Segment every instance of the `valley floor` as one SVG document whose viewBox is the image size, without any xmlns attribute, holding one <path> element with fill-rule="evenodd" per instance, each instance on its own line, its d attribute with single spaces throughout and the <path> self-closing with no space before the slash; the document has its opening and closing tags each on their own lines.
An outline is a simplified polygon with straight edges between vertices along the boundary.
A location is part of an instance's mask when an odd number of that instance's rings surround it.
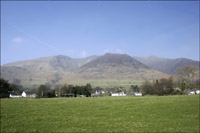
<svg viewBox="0 0 200 133">
<path fill-rule="evenodd" d="M 53 98 L 33 99 L 29 98 L 9 99 L 1 99 L 1 132 L 199 132 L 199 95 L 184 95 L 182 96 L 155 96 L 133 97 L 114 97 L 92 98 Z"/>
</svg>

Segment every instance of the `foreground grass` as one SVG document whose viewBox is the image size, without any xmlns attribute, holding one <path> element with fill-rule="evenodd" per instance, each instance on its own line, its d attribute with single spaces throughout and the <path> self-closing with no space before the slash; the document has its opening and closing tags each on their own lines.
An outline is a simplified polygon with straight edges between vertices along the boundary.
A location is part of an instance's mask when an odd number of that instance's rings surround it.
<svg viewBox="0 0 200 133">
<path fill-rule="evenodd" d="M 199 132 L 199 95 L 193 95 L 191 96 L 165 96 L 161 97 L 157 96 L 135 97 L 116 97 L 94 98 L 64 98 L 42 99 L 1 99 L 1 132 Z"/>
</svg>

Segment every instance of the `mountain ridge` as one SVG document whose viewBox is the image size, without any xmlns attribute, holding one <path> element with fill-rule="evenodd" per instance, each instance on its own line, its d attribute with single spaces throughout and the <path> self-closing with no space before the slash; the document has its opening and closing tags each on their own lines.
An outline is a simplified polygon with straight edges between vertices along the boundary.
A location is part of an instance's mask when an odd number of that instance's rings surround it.
<svg viewBox="0 0 200 133">
<path fill-rule="evenodd" d="M 157 70 L 170 75 L 175 75 L 177 70 L 179 69 L 177 68 L 183 67 L 185 65 L 194 65 L 198 67 L 199 67 L 199 61 L 197 61 L 185 58 L 179 58 L 173 59 L 161 58 L 154 56 L 151 56 L 147 57 L 132 57 L 144 64 L 155 70 Z"/>
<path fill-rule="evenodd" d="M 21 61 L 5 64 L 1 68 L 1 76 L 11 82 L 15 82 L 16 78 L 20 80 L 22 85 L 29 85 L 42 84 L 49 83 L 53 85 L 58 84 L 71 83 L 75 84 L 79 82 L 82 84 L 90 82 L 93 84 L 99 83 L 99 85 L 104 84 L 104 80 L 109 85 L 112 80 L 112 85 L 117 84 L 132 84 L 138 81 L 138 82 L 146 80 L 160 78 L 164 77 L 168 77 L 173 74 L 167 75 L 169 74 L 163 73 L 163 69 L 155 68 L 155 66 L 165 66 L 166 71 L 171 71 L 171 69 L 177 70 L 177 69 L 185 64 L 190 59 L 176 59 L 174 67 L 166 67 L 167 66 L 173 66 L 173 62 L 169 62 L 169 60 L 175 60 L 173 59 L 169 59 L 154 57 L 142 59 L 145 57 L 132 57 L 128 55 L 124 54 L 114 54 L 108 53 L 102 56 L 91 56 L 84 58 L 72 58 L 64 55 L 60 55 L 47 57 L 37 58 L 37 59 Z M 188 63 L 196 62 L 192 60 Z"/>
<path fill-rule="evenodd" d="M 96 59 L 82 66 L 74 71 L 73 71 L 71 76 L 74 77 L 82 79 L 114 79 L 118 80 L 123 79 L 142 80 L 154 79 L 151 77 L 154 76 L 160 75 L 160 77 L 166 77 L 167 75 L 163 73 L 155 71 L 131 57 L 131 56 L 124 54 L 112 54 L 108 53 L 104 55 L 99 57 Z M 149 78 L 147 74 L 151 75 Z"/>
</svg>

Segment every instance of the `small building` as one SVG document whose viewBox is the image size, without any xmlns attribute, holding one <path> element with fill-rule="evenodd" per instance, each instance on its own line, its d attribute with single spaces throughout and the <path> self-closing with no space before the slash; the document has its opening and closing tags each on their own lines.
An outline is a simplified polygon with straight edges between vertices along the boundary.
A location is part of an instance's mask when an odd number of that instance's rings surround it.
<svg viewBox="0 0 200 133">
<path fill-rule="evenodd" d="M 27 95 L 25 91 L 22 92 L 22 97 L 27 97 Z"/>
<path fill-rule="evenodd" d="M 12 98 L 21 98 L 23 96 L 21 95 L 20 95 L 13 91 L 12 93 L 11 91 L 9 97 Z"/>
<path fill-rule="evenodd" d="M 195 88 L 193 89 L 191 89 L 187 91 L 187 94 L 190 95 L 200 94 L 200 90 L 198 90 Z"/>
<path fill-rule="evenodd" d="M 135 92 L 135 96 L 142 96 L 142 93 L 138 92 Z"/>
<path fill-rule="evenodd" d="M 189 95 L 194 95 L 195 93 L 195 91 L 191 91 L 190 90 Z"/>
<path fill-rule="evenodd" d="M 12 98 L 35 98 L 36 96 L 36 94 L 31 94 L 33 93 L 29 94 L 28 92 L 23 91 L 21 95 L 20 95 L 17 93 L 13 91 L 12 93 L 11 91 L 9 97 Z"/>
<path fill-rule="evenodd" d="M 111 93 L 111 96 L 125 96 L 127 95 L 123 92 L 120 92 L 116 93 Z"/>
<path fill-rule="evenodd" d="M 103 90 L 97 90 L 96 89 L 95 94 L 102 94 L 107 93 Z"/>
</svg>

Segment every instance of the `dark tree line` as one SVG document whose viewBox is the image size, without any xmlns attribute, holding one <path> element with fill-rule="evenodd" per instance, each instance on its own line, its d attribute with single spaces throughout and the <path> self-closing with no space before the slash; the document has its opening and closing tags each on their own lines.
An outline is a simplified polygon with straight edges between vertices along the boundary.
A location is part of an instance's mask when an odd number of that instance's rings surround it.
<svg viewBox="0 0 200 133">
<path fill-rule="evenodd" d="M 23 91 L 24 90 L 23 86 L 9 83 L 8 81 L 2 78 L 0 78 L 0 98 L 8 98 L 11 92 L 16 92 L 14 93 L 20 95 Z"/>
<path fill-rule="evenodd" d="M 36 92 L 37 96 L 37 97 L 42 98 L 48 98 L 55 97 L 55 90 L 51 89 L 50 86 L 46 85 L 40 85 Z"/>
<path fill-rule="evenodd" d="M 65 97 L 69 95 L 73 95 L 75 98 L 78 95 L 85 95 L 86 97 L 90 97 L 93 90 L 90 84 L 88 84 L 84 86 L 78 86 L 68 85 L 60 86 L 56 86 L 55 89 L 52 89 L 50 85 L 48 84 L 44 85 L 40 85 L 38 88 L 26 89 L 26 92 L 31 93 L 36 93 L 37 97 L 42 98 L 49 98 L 57 96 L 55 94 L 57 91 L 59 95 L 60 96 Z M 8 98 L 10 94 L 11 93 L 13 92 L 18 95 L 21 95 L 25 88 L 23 88 L 23 86 L 10 83 L 6 80 L 2 78 L 0 78 L 0 98 Z"/>
<path fill-rule="evenodd" d="M 88 84 L 84 86 L 79 86 L 69 85 L 65 84 L 64 86 L 60 86 L 58 85 L 54 87 L 56 88 L 52 89 L 51 89 L 49 85 L 40 85 L 40 87 L 38 88 L 36 92 L 37 96 L 37 97 L 42 98 L 47 97 L 45 98 L 49 97 L 49 98 L 57 96 L 55 94 L 57 93 L 59 97 L 67 97 L 71 96 L 76 97 L 79 95 L 85 95 L 86 97 L 90 97 L 92 92 L 92 88 L 90 84 Z"/>
<path fill-rule="evenodd" d="M 172 77 L 171 77 L 167 79 L 163 78 L 159 80 L 153 81 L 152 83 L 148 81 L 143 82 L 143 84 L 141 86 L 142 93 L 145 95 L 160 95 L 158 96 L 168 95 L 179 94 L 180 92 L 179 90 L 175 90 L 173 79 Z"/>
<path fill-rule="evenodd" d="M 61 87 L 57 86 L 55 87 L 55 91 L 59 93 L 57 94 L 62 97 L 67 97 L 65 96 L 73 95 L 75 97 L 78 95 L 85 95 L 86 97 L 90 97 L 93 90 L 90 84 L 88 84 L 84 86 L 80 86 L 68 85 L 67 84 Z"/>
<path fill-rule="evenodd" d="M 132 92 L 140 92 L 140 88 L 136 85 L 131 85 L 130 90 Z"/>
</svg>

